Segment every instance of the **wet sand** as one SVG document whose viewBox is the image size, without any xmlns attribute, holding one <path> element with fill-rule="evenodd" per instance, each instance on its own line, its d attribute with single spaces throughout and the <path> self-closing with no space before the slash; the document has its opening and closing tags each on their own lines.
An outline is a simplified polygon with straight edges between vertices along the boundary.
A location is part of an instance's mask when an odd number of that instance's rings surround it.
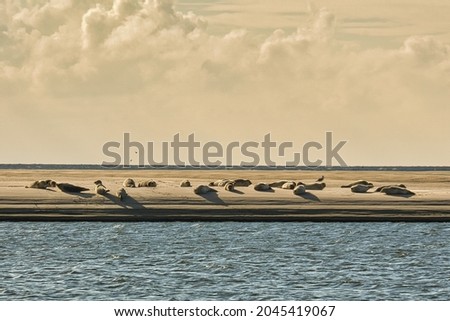
<svg viewBox="0 0 450 321">
<path fill-rule="evenodd" d="M 49 221 L 93 220 L 100 221 L 315 221 L 450 221 L 450 172 L 336 171 L 273 171 L 249 170 L 0 170 L 0 220 Z M 179 183 L 185 179 L 189 179 L 194 187 L 218 179 L 227 178 L 231 179 L 240 178 L 250 179 L 253 183 L 274 181 L 284 179 L 311 183 L 324 174 L 327 188 L 321 191 L 310 191 L 306 195 L 298 196 L 293 194 L 292 190 L 284 190 L 276 188 L 273 192 L 257 192 L 252 187 L 237 187 L 237 192 L 229 192 L 220 187 L 215 187 L 219 192 L 201 196 L 193 193 L 193 188 L 180 188 Z M 357 194 L 339 186 L 359 179 L 368 180 L 376 186 L 402 183 L 417 194 L 411 197 L 391 196 L 380 193 L 373 193 L 374 188 L 363 194 Z M 90 188 L 89 191 L 78 194 L 63 193 L 57 187 L 44 190 L 24 188 L 33 181 L 51 179 L 59 183 L 64 182 Z M 138 180 L 154 179 L 159 185 L 155 188 L 126 188 L 129 197 L 123 202 L 119 201 L 115 195 L 116 190 L 121 187 L 124 179 L 129 177 Z M 98 179 L 102 180 L 105 186 L 111 190 L 110 194 L 105 196 L 95 195 L 93 182 Z"/>
</svg>

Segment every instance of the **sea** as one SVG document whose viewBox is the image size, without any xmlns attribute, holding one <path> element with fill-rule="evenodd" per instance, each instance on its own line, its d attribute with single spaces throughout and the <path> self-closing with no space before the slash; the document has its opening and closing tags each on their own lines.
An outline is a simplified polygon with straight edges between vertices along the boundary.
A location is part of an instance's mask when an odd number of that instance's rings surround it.
<svg viewBox="0 0 450 321">
<path fill-rule="evenodd" d="M 450 300 L 450 223 L 421 223 L 381 222 L 377 223 L 241 222 L 152 222 L 120 223 L 90 222 L 0 222 L 0 300 L 197 300 L 280 300 L 284 301 L 325 300 Z"/>
</svg>

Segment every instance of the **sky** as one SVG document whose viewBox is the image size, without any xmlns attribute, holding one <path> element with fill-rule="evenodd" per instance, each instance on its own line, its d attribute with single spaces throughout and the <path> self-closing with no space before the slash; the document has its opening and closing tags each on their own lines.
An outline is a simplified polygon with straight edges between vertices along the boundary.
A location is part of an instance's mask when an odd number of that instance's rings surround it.
<svg viewBox="0 0 450 321">
<path fill-rule="evenodd" d="M 123 142 L 124 133 L 129 133 L 131 139 L 145 145 L 149 142 L 170 142 L 177 133 L 185 140 L 192 132 L 201 143 L 216 141 L 226 146 L 230 142 L 262 141 L 267 133 L 278 143 L 291 142 L 300 149 L 307 142 L 316 141 L 324 145 L 326 132 L 333 132 L 333 142 L 348 141 L 339 153 L 348 165 L 435 166 L 449 165 L 450 109 L 450 2 L 443 0 L 319 0 L 315 1 L 291 0 L 228 0 L 218 1 L 196 0 L 95 0 L 4 0 L 0 4 L 0 163 L 78 163 L 99 164 L 108 159 L 103 152 L 104 143 Z M 324 157 L 319 151 L 314 157 Z"/>
</svg>

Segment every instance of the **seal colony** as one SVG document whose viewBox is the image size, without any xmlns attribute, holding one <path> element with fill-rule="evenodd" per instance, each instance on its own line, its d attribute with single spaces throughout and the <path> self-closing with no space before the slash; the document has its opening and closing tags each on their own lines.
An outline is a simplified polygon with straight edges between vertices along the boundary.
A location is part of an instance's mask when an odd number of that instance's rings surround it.
<svg viewBox="0 0 450 321">
<path fill-rule="evenodd" d="M 450 218 L 450 172 L 440 171 L 433 172 L 357 171 L 329 171 L 322 173 L 315 171 L 271 170 L 113 170 L 24 170 L 0 170 L 0 219 L 36 220 L 59 219 L 81 220 L 85 219 L 100 220 L 281 220 L 383 220 L 397 219 L 416 220 L 432 217 L 437 220 Z M 137 183 L 152 180 L 157 183 L 156 187 L 137 188 Z M 97 179 L 106 190 L 112 190 L 104 195 L 97 193 Z M 33 184 L 37 181 L 48 181 L 49 183 Z M 207 186 L 212 182 L 217 182 L 218 186 Z M 186 186 L 181 187 L 183 181 L 190 181 Z M 341 188 L 352 184 L 353 192 L 351 187 Z M 42 187 L 46 188 L 30 188 L 30 186 Z M 324 178 L 319 180 L 324 173 Z"/>
<path fill-rule="evenodd" d="M 261 192 L 274 191 L 274 188 L 292 190 L 294 195 L 305 195 L 307 190 L 316 191 L 324 190 L 327 185 L 324 181 L 325 177 L 322 176 L 312 183 L 304 183 L 300 181 L 296 182 L 293 180 L 277 180 L 270 183 L 261 182 L 254 184 L 248 179 L 238 178 L 240 179 L 221 179 L 213 181 L 207 184 L 198 185 L 193 191 L 195 194 L 202 195 L 213 192 L 218 192 L 214 187 L 223 187 L 224 191 L 236 192 L 235 187 L 248 187 L 253 185 L 253 190 Z M 25 188 L 46 189 L 57 187 L 62 191 L 68 193 L 79 193 L 90 190 L 87 188 L 78 186 L 67 183 L 57 183 L 52 179 L 34 181 Z M 141 181 L 136 185 L 134 178 L 126 178 L 122 184 L 123 187 L 117 190 L 116 195 L 122 202 L 128 194 L 125 188 L 148 187 L 157 187 L 158 185 L 153 179 Z M 412 196 L 416 194 L 410 190 L 408 190 L 404 184 L 392 184 L 378 187 L 373 193 L 383 193 L 387 195 L 406 196 Z M 359 180 L 341 186 L 341 188 L 350 188 L 351 192 L 356 193 L 366 193 L 375 186 L 366 180 Z M 94 182 L 95 186 L 94 191 L 100 195 L 106 195 L 110 190 L 105 187 L 100 179 Z M 179 187 L 192 187 L 190 180 L 182 180 Z"/>
</svg>

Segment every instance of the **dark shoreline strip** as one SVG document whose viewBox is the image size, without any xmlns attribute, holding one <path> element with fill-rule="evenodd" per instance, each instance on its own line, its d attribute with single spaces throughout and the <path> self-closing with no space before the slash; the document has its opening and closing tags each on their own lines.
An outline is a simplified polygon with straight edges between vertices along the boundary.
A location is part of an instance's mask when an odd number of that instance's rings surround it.
<svg viewBox="0 0 450 321">
<path fill-rule="evenodd" d="M 427 209 L 414 212 L 410 210 L 398 210 L 394 213 L 393 211 L 384 209 L 376 209 L 369 211 L 358 209 L 334 210 L 326 209 L 309 209 L 304 211 L 284 210 L 271 209 L 271 210 L 252 209 L 238 210 L 224 210 L 198 209 L 194 211 L 190 209 L 163 209 L 122 211 L 111 209 L 106 213 L 101 210 L 64 209 L 64 213 L 59 213 L 53 210 L 7 209 L 9 210 L 0 210 L 0 221 L 88 221 L 111 222 L 178 221 L 203 221 L 218 222 L 222 221 L 253 222 L 370 222 L 450 222 L 450 213 L 446 211 L 439 211 Z"/>
</svg>

